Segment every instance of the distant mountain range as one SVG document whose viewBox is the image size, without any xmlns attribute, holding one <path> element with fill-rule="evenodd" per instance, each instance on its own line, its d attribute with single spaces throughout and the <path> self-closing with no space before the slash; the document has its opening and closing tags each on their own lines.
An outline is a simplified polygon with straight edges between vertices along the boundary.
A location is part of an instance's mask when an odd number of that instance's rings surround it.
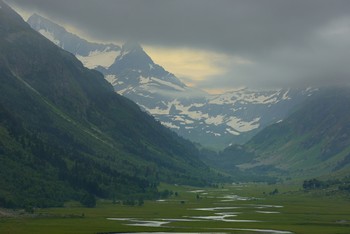
<svg viewBox="0 0 350 234">
<path fill-rule="evenodd" d="M 144 110 L 151 114 L 164 125 L 186 138 L 212 148 L 221 149 L 233 143 L 244 143 L 265 126 L 283 120 L 292 109 L 314 93 L 316 89 L 286 89 L 263 91 L 255 91 L 244 88 L 219 95 L 210 95 L 202 90 L 188 87 L 173 74 L 167 71 L 159 65 L 154 62 L 138 43 L 128 42 L 120 47 L 116 45 L 91 43 L 68 32 L 60 26 L 36 14 L 28 18 L 28 23 L 36 30 L 56 44 L 72 53 L 88 67 L 97 69 L 103 73 L 105 77 L 113 86 L 116 92 L 134 101 Z"/>
<path fill-rule="evenodd" d="M 237 172 L 237 168 L 247 172 L 252 171 L 260 173 L 260 175 L 272 175 L 287 178 L 309 178 L 322 176 L 327 178 L 331 176 L 340 177 L 348 176 L 350 169 L 350 87 L 344 87 L 342 88 L 329 88 L 321 90 L 313 97 L 301 105 L 289 116 L 285 120 L 267 127 L 257 134 L 249 141 L 243 145 L 234 145 L 227 148 L 218 155 L 212 155 L 208 154 L 207 161 L 211 165 L 230 172 Z"/>
<path fill-rule="evenodd" d="M 276 181 L 280 179 L 301 179 L 313 177 L 348 176 L 350 168 L 350 87 L 295 90 L 254 91 L 242 89 L 211 97 L 202 91 L 188 87 L 173 75 L 154 63 L 138 43 L 129 42 L 121 46 L 89 43 L 61 29 L 59 38 L 42 17 L 35 15 L 30 18 L 30 22 L 40 21 L 39 33 L 27 25 L 17 13 L 0 0 L 0 208 L 62 206 L 65 201 L 74 200 L 83 202 L 85 197 L 116 199 L 129 199 L 157 198 L 160 193 L 158 186 L 160 182 L 193 185 L 205 185 L 220 181 Z M 223 146 L 233 142 L 246 142 L 243 144 L 234 144 L 217 153 L 208 149 L 198 147 L 174 133 L 169 128 L 190 139 L 209 145 Z M 60 48 L 70 43 L 63 38 L 75 38 L 81 45 L 82 51 L 74 43 L 68 48 L 75 48 L 74 55 Z M 98 64 L 95 59 L 90 59 L 93 51 L 108 60 L 113 50 L 113 62 Z M 82 63 L 89 64 L 97 70 L 85 68 Z M 55 44 L 40 34 L 50 35 Z M 80 56 L 86 57 L 83 63 L 76 58 Z M 146 112 L 152 113 L 162 124 Z M 234 176 L 229 177 L 220 170 Z M 120 96 L 116 91 L 131 99 Z M 136 100 L 137 105 L 129 99 Z"/>
<path fill-rule="evenodd" d="M 182 138 L 163 126 L 151 116 L 140 110 L 138 106 L 128 99 L 115 93 L 112 86 L 106 81 L 101 73 L 87 68 L 72 54 L 56 46 L 26 24 L 18 14 L 0 0 L 0 183 L 0 207 L 34 207 L 61 206 L 66 200 L 80 200 L 86 196 L 105 198 L 126 199 L 157 198 L 158 194 L 157 186 L 161 182 L 195 185 L 206 185 L 217 176 L 200 160 L 198 151 L 192 143 Z"/>
<path fill-rule="evenodd" d="M 219 95 L 210 95 L 201 90 L 188 87 L 172 74 L 153 62 L 139 44 L 129 42 L 121 46 L 114 60 L 109 67 L 98 66 L 97 61 L 94 68 L 102 72 L 118 93 L 133 100 L 144 110 L 151 114 L 163 124 L 188 139 L 216 149 L 224 149 L 218 154 L 211 152 L 204 156 L 207 163 L 234 174 L 238 178 L 265 180 L 265 176 L 299 177 L 318 176 L 328 174 L 345 174 L 349 169 L 349 128 L 346 120 L 350 118 L 347 111 L 348 101 L 347 89 L 318 89 L 314 88 L 300 89 L 285 89 L 265 91 L 256 91 L 243 88 L 235 90 Z M 56 42 L 64 40 L 57 34 L 53 23 L 49 21 L 51 26 L 45 28 L 52 34 Z M 31 23 L 38 21 L 45 22 L 40 16 L 35 15 L 30 18 Z M 35 23 L 32 27 L 38 28 Z"/>
</svg>

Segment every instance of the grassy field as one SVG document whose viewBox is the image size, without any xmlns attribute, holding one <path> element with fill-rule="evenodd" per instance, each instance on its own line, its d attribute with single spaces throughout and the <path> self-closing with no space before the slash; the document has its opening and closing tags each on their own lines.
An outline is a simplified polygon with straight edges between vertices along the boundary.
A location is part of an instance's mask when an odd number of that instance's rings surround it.
<svg viewBox="0 0 350 234">
<path fill-rule="evenodd" d="M 300 184 L 295 185 L 291 184 L 272 185 L 258 184 L 245 184 L 243 185 L 225 185 L 218 188 L 195 188 L 179 186 L 162 185 L 163 189 L 168 189 L 178 193 L 163 201 L 146 201 L 143 206 L 127 206 L 120 204 L 114 204 L 110 201 L 99 201 L 96 208 L 84 208 L 75 203 L 67 203 L 64 208 L 36 209 L 33 215 L 15 213 L 12 217 L 0 217 L 0 233 L 4 234 L 29 233 L 95 233 L 118 232 L 194 232 L 247 233 L 260 233 L 264 230 L 273 230 L 265 233 L 318 233 L 327 234 L 342 233 L 346 234 L 350 233 L 350 195 L 329 192 L 325 190 L 306 192 L 300 190 Z M 155 221 L 166 222 L 157 228 Z M 111 220 L 107 218 L 121 219 L 119 220 Z M 128 218 L 133 220 L 122 220 Z"/>
</svg>

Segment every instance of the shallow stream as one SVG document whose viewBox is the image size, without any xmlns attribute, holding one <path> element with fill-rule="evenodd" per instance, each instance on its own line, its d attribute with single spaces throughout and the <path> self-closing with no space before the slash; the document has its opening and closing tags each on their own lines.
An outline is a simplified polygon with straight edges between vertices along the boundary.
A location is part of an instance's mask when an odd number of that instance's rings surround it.
<svg viewBox="0 0 350 234">
<path fill-rule="evenodd" d="M 208 196 L 216 201 L 213 207 L 201 207 L 187 208 L 187 210 L 199 214 L 193 215 L 185 215 L 187 213 L 185 209 L 183 217 L 165 218 L 156 218 L 148 220 L 140 218 L 129 217 L 117 218 L 106 218 L 111 221 L 122 222 L 122 225 L 142 227 L 153 227 L 177 229 L 190 229 L 194 226 L 188 223 L 201 222 L 198 226 L 194 227 L 197 231 L 199 227 L 203 232 L 189 232 L 191 233 L 210 233 L 212 234 L 237 232 L 258 233 L 285 234 L 291 234 L 292 232 L 285 230 L 259 229 L 255 228 L 241 228 L 242 225 L 238 227 L 229 227 L 220 225 L 220 222 L 227 223 L 254 223 L 265 222 L 262 220 L 239 218 L 247 212 L 256 213 L 263 215 L 279 215 L 284 206 L 265 204 L 253 204 L 244 204 L 240 203 L 236 205 L 236 201 L 252 201 L 261 200 L 260 198 L 250 197 L 242 197 L 235 194 L 218 195 L 209 191 L 201 190 L 193 190 L 188 193 L 195 193 Z M 138 234 L 148 233 L 161 234 L 187 234 L 188 232 L 139 232 Z M 212 222 L 216 222 L 215 227 L 210 226 L 206 226 L 207 221 Z M 174 223 L 177 223 L 181 221 L 181 227 L 174 225 Z M 162 200 L 162 203 L 169 202 L 166 200 Z M 212 230 L 216 232 L 210 232 Z"/>
</svg>

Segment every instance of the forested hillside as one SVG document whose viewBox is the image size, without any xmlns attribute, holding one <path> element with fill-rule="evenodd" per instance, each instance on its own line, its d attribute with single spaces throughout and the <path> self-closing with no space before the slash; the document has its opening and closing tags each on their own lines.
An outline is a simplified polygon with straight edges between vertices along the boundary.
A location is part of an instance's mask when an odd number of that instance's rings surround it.
<svg viewBox="0 0 350 234">
<path fill-rule="evenodd" d="M 70 199 L 80 200 L 87 196 L 123 199 L 127 197 L 139 197 L 150 198 L 158 196 L 157 186 L 160 181 L 172 183 L 204 185 L 209 182 L 211 175 L 207 166 L 199 160 L 197 149 L 190 143 L 163 127 L 150 116 L 140 110 L 138 106 L 129 100 L 116 94 L 100 73 L 86 68 L 71 54 L 61 49 L 32 29 L 11 9 L 0 0 L 0 161 L 0 206 L 10 207 L 23 206 L 57 206 Z"/>
</svg>

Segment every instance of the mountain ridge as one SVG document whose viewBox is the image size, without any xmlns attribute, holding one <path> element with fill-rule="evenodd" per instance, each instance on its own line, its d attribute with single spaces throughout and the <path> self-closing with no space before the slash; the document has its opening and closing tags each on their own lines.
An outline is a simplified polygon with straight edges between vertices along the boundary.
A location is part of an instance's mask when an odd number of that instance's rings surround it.
<svg viewBox="0 0 350 234">
<path fill-rule="evenodd" d="M 257 170 L 260 168 L 268 168 L 264 173 L 285 177 L 301 178 L 320 177 L 326 177 L 330 175 L 342 177 L 348 174 L 350 167 L 350 126 L 348 120 L 350 117 L 350 102 L 349 87 L 336 87 L 332 88 L 324 88 L 316 95 L 302 104 L 291 114 L 284 120 L 267 127 L 254 136 L 250 141 L 243 145 L 236 145 L 226 148 L 216 159 L 219 167 L 229 171 L 240 169 L 245 170 Z"/>
<path fill-rule="evenodd" d="M 121 49 L 120 53 L 116 56 L 113 63 L 108 67 L 94 67 L 103 73 L 105 77 L 113 86 L 116 92 L 134 101 L 145 111 L 152 115 L 163 124 L 185 138 L 203 145 L 217 149 L 222 149 L 231 144 L 244 143 L 265 126 L 282 120 L 293 107 L 318 91 L 314 89 L 285 89 L 261 91 L 250 90 L 246 88 L 228 92 L 218 95 L 209 95 L 205 92 L 185 85 L 173 74 L 167 71 L 159 65 L 154 63 L 140 45 L 134 42 L 127 42 Z M 32 28 L 38 28 L 35 24 Z M 84 60 L 80 60 L 85 64 Z"/>
<path fill-rule="evenodd" d="M 0 206 L 11 207 L 20 207 L 33 206 L 37 207 L 60 206 L 67 200 L 80 200 L 87 195 L 94 197 L 123 199 L 156 198 L 158 193 L 157 186 L 160 182 L 203 185 L 212 180 L 210 170 L 199 158 L 199 151 L 189 142 L 179 137 L 156 121 L 130 100 L 115 93 L 113 88 L 98 71 L 88 69 L 72 54 L 57 46 L 27 25 L 17 13 L 0 1 L 0 45 L 0 175 Z"/>
<path fill-rule="evenodd" d="M 27 23 L 34 29 L 39 32 L 54 43 L 60 47 L 74 54 L 80 60 L 84 63 L 84 65 L 90 68 L 95 68 L 99 66 L 107 68 L 114 62 L 113 58 L 119 54 L 121 49 L 120 46 L 111 43 L 107 44 L 97 43 L 93 43 L 81 38 L 74 34 L 69 32 L 63 27 L 35 13 L 27 19 Z M 97 64 L 92 60 L 99 60 L 99 64 Z"/>
</svg>

